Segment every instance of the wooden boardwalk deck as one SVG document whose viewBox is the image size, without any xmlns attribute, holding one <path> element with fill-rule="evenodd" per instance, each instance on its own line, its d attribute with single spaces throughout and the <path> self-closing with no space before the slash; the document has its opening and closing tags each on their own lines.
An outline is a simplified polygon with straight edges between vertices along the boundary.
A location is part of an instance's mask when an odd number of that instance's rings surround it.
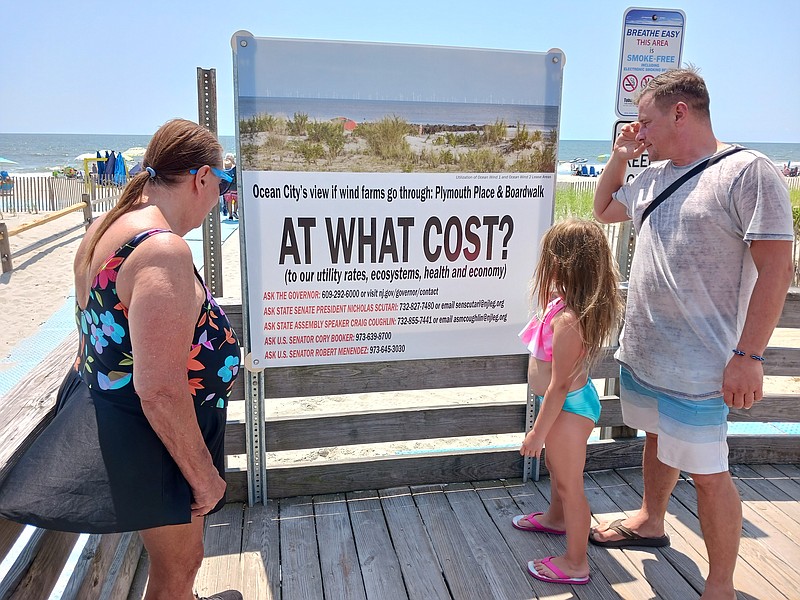
<svg viewBox="0 0 800 600">
<path fill-rule="evenodd" d="M 563 552 L 563 537 L 518 531 L 509 524 L 513 515 L 544 510 L 550 494 L 548 477 L 535 483 L 512 480 L 395 488 L 383 490 L 270 500 L 267 505 L 252 508 L 232 503 L 207 520 L 206 559 L 196 582 L 199 595 L 228 588 L 241 589 L 246 600 L 407 600 L 456 600 L 577 599 L 684 600 L 698 598 L 708 566 L 697 517 L 696 497 L 691 481 L 681 478 L 670 501 L 667 527 L 673 544 L 667 549 L 609 550 L 588 546 L 593 579 L 586 586 L 565 586 L 542 583 L 525 574 L 528 559 Z M 732 471 L 744 505 L 744 527 L 735 579 L 740 600 L 797 600 L 800 593 L 800 465 L 732 466 Z M 632 468 L 588 473 L 585 478 L 585 487 L 595 521 L 618 518 L 638 509 L 642 487 L 641 469 Z M 138 574 L 128 600 L 141 600 L 144 582 Z"/>
</svg>

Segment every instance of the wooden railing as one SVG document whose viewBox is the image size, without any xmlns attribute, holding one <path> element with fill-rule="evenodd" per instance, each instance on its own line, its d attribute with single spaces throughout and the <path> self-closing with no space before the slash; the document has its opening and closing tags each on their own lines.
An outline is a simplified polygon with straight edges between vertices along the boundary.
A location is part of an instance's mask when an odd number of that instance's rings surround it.
<svg viewBox="0 0 800 600">
<path fill-rule="evenodd" d="M 518 395 L 499 402 L 405 408 L 384 407 L 349 413 L 267 418 L 265 448 L 271 452 L 392 442 L 513 433 L 521 439 L 525 429 L 526 403 L 524 384 Z M 313 495 L 406 485 L 444 483 L 520 477 L 523 462 L 516 447 L 423 452 L 337 461 L 267 465 L 266 494 L 271 498 Z M 527 354 L 516 355 L 270 369 L 265 380 L 265 400 L 308 396 L 518 384 L 526 383 Z M 73 334 L 0 402 L 0 479 L 52 417 L 55 394 L 68 365 L 74 360 L 77 334 Z M 142 547 L 136 533 L 86 537 L 63 599 L 125 598 Z M 75 534 L 34 531 L 5 580 L 0 583 L 0 597 L 47 598 L 76 542 Z M 729 437 L 730 464 L 800 463 L 800 435 L 738 435 Z M 641 437 L 620 437 L 591 442 L 587 448 L 587 471 L 640 465 L 643 442 Z M 800 422 L 800 394 L 771 394 L 749 411 L 731 411 L 730 421 L 773 422 Z M 230 464 L 246 451 L 246 424 L 241 416 L 246 376 L 238 378 L 231 400 L 232 409 L 226 432 L 226 452 Z M 765 375 L 791 377 L 800 372 L 800 348 L 769 347 L 765 353 Z M 247 477 L 244 468 L 228 467 L 228 501 L 247 502 Z M 800 329 L 800 290 L 791 290 L 778 327 Z M 618 427 L 622 422 L 618 396 L 604 395 L 600 427 Z M 24 527 L 0 520 L 0 559 L 6 555 Z M 608 348 L 590 376 L 612 381 L 619 373 Z M 222 304 L 234 327 L 241 330 L 241 305 Z M 112 590 L 121 595 L 102 595 Z"/>
</svg>

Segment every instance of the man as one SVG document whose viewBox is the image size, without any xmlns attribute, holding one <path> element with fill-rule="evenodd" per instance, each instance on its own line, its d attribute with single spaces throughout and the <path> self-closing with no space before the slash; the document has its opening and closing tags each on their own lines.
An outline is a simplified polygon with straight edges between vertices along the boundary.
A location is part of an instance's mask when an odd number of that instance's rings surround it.
<svg viewBox="0 0 800 600">
<path fill-rule="evenodd" d="M 787 186 L 774 165 L 762 154 L 746 149 L 727 156 L 684 183 L 642 222 L 643 211 L 663 189 L 701 161 L 730 147 L 716 139 L 711 124 L 706 83 L 692 70 L 672 70 L 652 79 L 638 98 L 638 121 L 624 126 L 597 186 L 593 208 L 597 220 L 607 224 L 632 219 L 639 236 L 630 275 L 625 325 L 617 358 L 621 365 L 621 399 L 625 424 L 646 431 L 643 470 L 645 488 L 641 510 L 634 516 L 595 528 L 589 537 L 593 544 L 610 547 L 669 545 L 663 526 L 668 500 L 682 469 L 692 475 L 698 495 L 698 511 L 709 560 L 709 572 L 702 600 L 735 599 L 733 577 L 742 525 L 741 501 L 728 471 L 727 416 L 728 408 L 749 408 L 762 398 L 763 352 L 777 323 L 792 276 L 792 218 Z M 626 162 L 646 152 L 654 163 L 631 182 L 624 184 Z"/>
</svg>

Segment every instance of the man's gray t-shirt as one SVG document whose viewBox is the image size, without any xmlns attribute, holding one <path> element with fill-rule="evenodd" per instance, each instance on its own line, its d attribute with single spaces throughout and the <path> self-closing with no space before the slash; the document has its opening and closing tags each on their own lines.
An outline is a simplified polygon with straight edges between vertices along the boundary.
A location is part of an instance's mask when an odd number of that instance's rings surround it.
<svg viewBox="0 0 800 600">
<path fill-rule="evenodd" d="M 793 240 L 792 216 L 787 186 L 782 176 L 765 156 L 752 150 L 742 150 L 709 167 L 682 185 L 641 223 L 643 211 L 660 192 L 697 163 L 677 168 L 671 161 L 656 162 L 612 196 L 625 205 L 638 234 L 631 271 L 624 328 L 616 358 L 644 385 L 689 399 L 704 399 L 721 395 L 722 375 L 740 336 L 757 273 L 749 251 L 749 242 L 757 240 Z"/>
</svg>

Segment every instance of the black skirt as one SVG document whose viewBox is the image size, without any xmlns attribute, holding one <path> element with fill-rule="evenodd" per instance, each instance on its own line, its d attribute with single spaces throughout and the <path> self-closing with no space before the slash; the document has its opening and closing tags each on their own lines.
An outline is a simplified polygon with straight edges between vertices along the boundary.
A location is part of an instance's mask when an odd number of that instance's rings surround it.
<svg viewBox="0 0 800 600">
<path fill-rule="evenodd" d="M 191 521 L 191 489 L 175 462 L 150 425 L 141 408 L 141 402 L 90 390 L 75 370 L 70 370 L 59 390 L 56 416 L 23 455 L 0 485 L 0 516 L 10 520 L 52 530 L 86 533 L 102 533 L 134 531 L 167 525 L 185 524 Z M 226 414 L 224 409 L 203 410 L 198 406 L 198 420 L 203 436 L 220 475 L 224 478 L 224 437 Z M 211 513 L 219 510 L 225 502 L 224 496 Z"/>
</svg>

